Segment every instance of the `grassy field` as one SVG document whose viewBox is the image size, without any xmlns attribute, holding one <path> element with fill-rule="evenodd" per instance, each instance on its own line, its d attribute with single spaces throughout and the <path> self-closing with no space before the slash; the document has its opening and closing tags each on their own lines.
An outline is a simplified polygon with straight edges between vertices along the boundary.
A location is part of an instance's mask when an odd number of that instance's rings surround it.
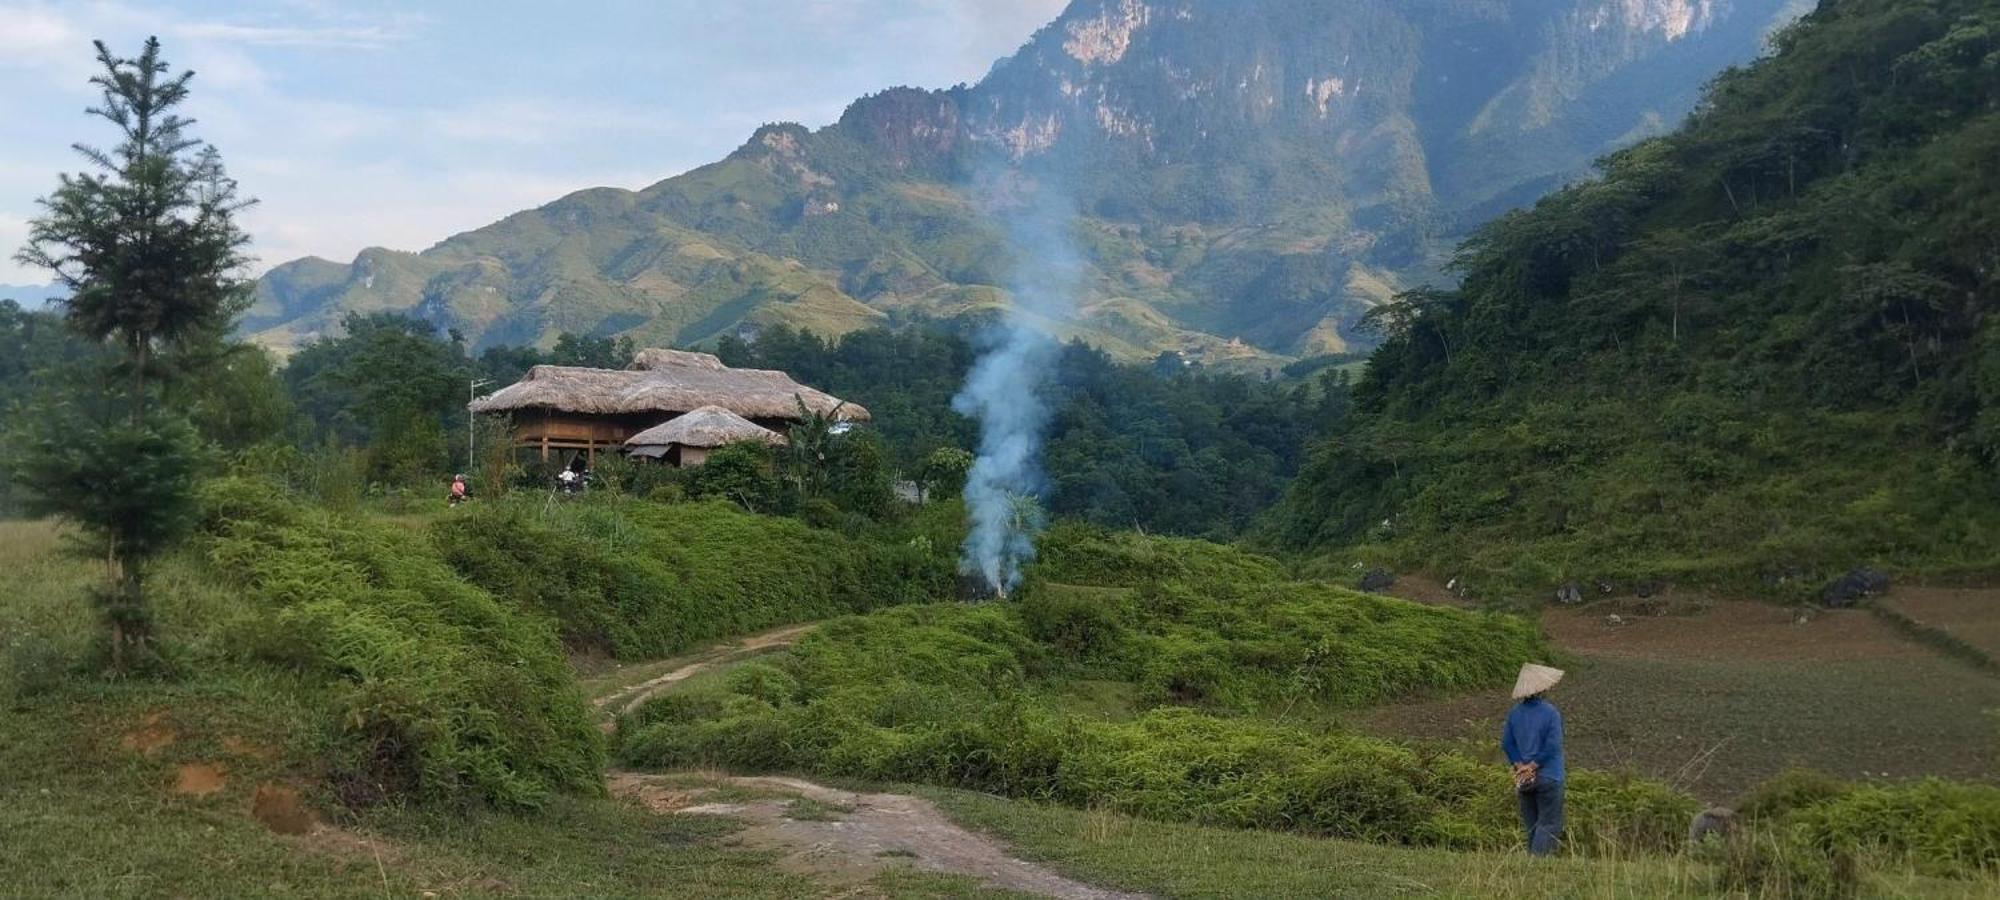
<svg viewBox="0 0 2000 900">
<path fill-rule="evenodd" d="M 266 822 L 284 823 L 289 791 L 317 811 L 337 808 L 320 793 L 326 724 L 286 705 L 288 675 L 182 673 L 177 680 L 106 683 L 87 674 L 94 629 L 84 590 L 97 573 L 95 562 L 61 555 L 59 533 L 47 524 L 0 523 L 0 809 L 0 896 L 474 896 L 999 897 L 970 880 L 893 868 L 859 885 L 832 885 L 786 870 L 773 853 L 740 846 L 728 819 L 659 815 L 612 798 L 557 796 L 536 813 L 382 807 L 359 813 L 313 813 L 304 834 L 277 834 Z M 1928 774 L 1991 778 L 2000 681 L 1909 639 L 1865 612 L 1828 614 L 1797 625 L 1787 610 L 1726 604 L 1697 615 L 1639 616 L 1632 625 L 1606 626 L 1609 608 L 1551 613 L 1544 622 L 1573 672 L 1562 693 L 1578 766 L 1631 766 L 1677 779 L 1705 798 L 1720 799 L 1792 762 L 1860 778 Z M 1018 854 L 1093 884 L 1169 897 L 1288 896 L 1651 897 L 1709 893 L 1715 870 L 1685 857 L 1567 859 L 1538 864 L 1509 853 L 1455 853 L 1161 822 L 932 788 L 916 788 L 965 826 L 997 836 Z M 1505 697 L 1484 694 L 1374 708 L 1357 714 L 1370 730 L 1488 745 Z M 159 572 L 161 632 L 171 638 L 223 603 L 190 560 L 178 560 Z M 2000 882 L 1928 882 L 1903 873 L 1871 874 L 1867 894 L 1888 897 L 2000 896 Z M 1138 706 L 1126 683 L 1079 681 L 1062 686 L 1062 708 L 1116 719 Z M 601 690 L 653 673 L 657 665 L 598 673 Z M 695 689 L 727 678 L 721 666 L 688 681 Z M 1855 721 L 1886 723 L 1857 740 Z"/>
<path fill-rule="evenodd" d="M 1755 603 L 1717 603 L 1683 599 L 1661 603 L 1669 615 L 1641 615 L 1629 604 L 1547 612 L 1543 619 L 1571 674 L 1552 696 L 1564 711 L 1571 765 L 1589 768 L 1630 767 L 1674 782 L 1710 802 L 1729 802 L 1749 786 L 1791 766 L 1806 766 L 1851 779 L 1906 778 L 1929 775 L 1992 780 L 2000 747 L 2000 680 L 1917 642 L 1861 610 L 1821 612 L 1801 624 L 1793 610 Z M 1380 734 L 1472 743 L 1490 749 L 1509 702 L 1505 691 L 1491 691 L 1378 707 L 1356 717 L 1365 728 Z M 1606 624 L 1615 613 L 1625 624 Z"/>
<path fill-rule="evenodd" d="M 1683 857 L 1620 859 L 1531 859 L 1519 854 L 1454 852 L 1393 847 L 1246 830 L 1212 828 L 1131 818 L 1101 811 L 1082 811 L 955 791 L 918 788 L 964 825 L 996 835 L 1022 854 L 1099 885 L 1180 898 L 1283 897 L 1287 898 L 1412 897 L 1522 898 L 1632 898 L 1719 895 L 1712 867 Z M 1961 882 L 1877 873 L 1863 887 L 1863 896 L 1889 898 L 1974 898 L 2000 895 L 2000 880 Z"/>
</svg>

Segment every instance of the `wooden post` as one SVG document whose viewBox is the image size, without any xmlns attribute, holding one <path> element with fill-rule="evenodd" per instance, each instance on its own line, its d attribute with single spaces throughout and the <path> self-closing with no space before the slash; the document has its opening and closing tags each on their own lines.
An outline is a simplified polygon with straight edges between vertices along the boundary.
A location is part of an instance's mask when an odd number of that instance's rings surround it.
<svg viewBox="0 0 2000 900">
<path fill-rule="evenodd" d="M 547 464 L 549 457 L 549 438 L 544 434 L 540 439 L 540 454 L 542 463 Z"/>
<path fill-rule="evenodd" d="M 586 451 L 586 464 L 587 468 L 594 469 L 594 454 L 597 441 L 593 440 L 587 444 Z"/>
</svg>

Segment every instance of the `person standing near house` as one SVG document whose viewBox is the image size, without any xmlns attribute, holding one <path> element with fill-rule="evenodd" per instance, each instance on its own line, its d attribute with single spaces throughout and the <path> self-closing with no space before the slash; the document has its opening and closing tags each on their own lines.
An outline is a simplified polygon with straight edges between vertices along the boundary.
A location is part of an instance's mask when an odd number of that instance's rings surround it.
<svg viewBox="0 0 2000 900">
<path fill-rule="evenodd" d="M 1538 857 L 1554 852 L 1563 830 L 1565 773 L 1562 718 L 1556 707 L 1543 696 L 1563 678 L 1564 671 L 1528 662 L 1522 666 L 1512 696 L 1517 702 L 1507 716 L 1501 739 L 1502 749 L 1511 767 L 1529 852 Z"/>
</svg>

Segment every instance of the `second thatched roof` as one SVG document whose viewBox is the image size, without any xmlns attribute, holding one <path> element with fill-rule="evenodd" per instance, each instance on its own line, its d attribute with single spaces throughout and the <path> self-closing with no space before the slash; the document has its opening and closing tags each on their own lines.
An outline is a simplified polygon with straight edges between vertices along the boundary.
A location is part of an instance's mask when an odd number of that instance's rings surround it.
<svg viewBox="0 0 2000 900">
<path fill-rule="evenodd" d="M 664 414 L 679 415 L 708 406 L 717 406 L 744 418 L 772 420 L 798 420 L 800 403 L 810 412 L 845 421 L 867 421 L 872 417 L 864 408 L 798 383 L 782 371 L 729 368 L 712 355 L 692 352 L 651 349 L 640 352 L 631 370 L 612 370 L 545 365 L 533 367 L 521 381 L 469 405 L 473 413 L 497 413 L 536 408 L 590 415 Z"/>
<path fill-rule="evenodd" d="M 787 444 L 785 437 L 718 406 L 705 406 L 638 434 L 625 441 L 628 451 L 649 455 L 648 450 L 660 453 L 675 445 L 687 447 L 710 449 L 736 443 L 753 442 L 776 446 Z"/>
</svg>

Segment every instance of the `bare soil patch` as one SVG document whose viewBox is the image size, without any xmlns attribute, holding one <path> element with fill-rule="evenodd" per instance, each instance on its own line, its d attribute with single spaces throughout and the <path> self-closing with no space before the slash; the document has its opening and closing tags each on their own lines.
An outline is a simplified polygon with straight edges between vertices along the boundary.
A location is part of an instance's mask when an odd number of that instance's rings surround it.
<svg viewBox="0 0 2000 900">
<path fill-rule="evenodd" d="M 1423 575 L 1413 574 L 1398 574 L 1395 583 L 1385 591 L 1388 595 L 1428 605 L 1464 608 L 1470 608 L 1478 605 L 1447 587 L 1447 583 Z"/>
<path fill-rule="evenodd" d="M 209 797 L 221 791 L 228 785 L 226 768 L 218 763 L 186 763 L 177 768 L 173 793 L 196 797 Z"/>
<path fill-rule="evenodd" d="M 151 757 L 175 743 L 178 737 L 176 730 L 166 721 L 164 712 L 153 712 L 144 718 L 139 727 L 120 736 L 120 745 L 123 749 Z"/>
<path fill-rule="evenodd" d="M 2000 590 L 1990 589 L 1899 587 L 1893 589 L 1882 603 L 1922 626 L 1936 629 L 1984 653 L 1988 658 L 2000 660 Z"/>
<path fill-rule="evenodd" d="M 290 835 L 303 835 L 311 833 L 319 824 L 317 816 L 305 802 L 300 792 L 292 787 L 275 783 L 267 783 L 257 786 L 252 798 L 251 813 L 256 820 L 275 833 Z"/>
<path fill-rule="evenodd" d="M 1799 625 L 1799 610 L 1742 602 L 1717 602 L 1701 613 L 1682 603 L 1679 615 L 1633 616 L 1631 608 L 1606 605 L 1548 612 L 1543 619 L 1570 673 L 1551 696 L 1564 713 L 1570 763 L 1580 768 L 1633 769 L 1672 781 L 1707 801 L 1723 802 L 1790 766 L 1806 766 L 1849 778 L 1909 778 L 1930 775 L 1993 781 L 2000 761 L 2000 680 L 1900 635 L 1864 610 L 1821 612 Z M 1393 736 L 1456 742 L 1496 759 L 1499 725 L 1511 703 L 1505 687 L 1472 694 L 1386 705 L 1353 716 L 1366 731 Z M 1620 615 L 1627 624 L 1606 625 L 1608 615 Z"/>
<path fill-rule="evenodd" d="M 1560 647 L 1570 652 L 1657 659 L 1735 661 L 1786 661 L 1926 658 L 1934 655 L 1930 649 L 1911 641 L 1862 609 L 1812 611 L 1745 601 L 1712 601 L 1698 595 L 1671 594 L 1643 601 L 1634 599 L 1605 601 L 1571 609 L 1550 609 L 1543 614 L 1544 628 Z M 1619 624 L 1610 624 L 1610 616 L 1619 616 Z"/>
<path fill-rule="evenodd" d="M 718 787 L 752 791 L 765 796 L 721 802 L 699 802 L 711 791 L 687 786 L 681 779 L 618 772 L 609 779 L 612 792 L 662 814 L 723 816 L 747 823 L 734 839 L 751 848 L 779 853 L 781 868 L 836 886 L 859 887 L 894 866 L 976 878 L 987 887 L 1076 900 L 1119 900 L 1143 896 L 1094 888 L 1013 856 L 992 840 L 955 825 L 928 800 L 903 795 L 850 792 L 796 779 L 773 777 L 718 777 Z"/>
</svg>

